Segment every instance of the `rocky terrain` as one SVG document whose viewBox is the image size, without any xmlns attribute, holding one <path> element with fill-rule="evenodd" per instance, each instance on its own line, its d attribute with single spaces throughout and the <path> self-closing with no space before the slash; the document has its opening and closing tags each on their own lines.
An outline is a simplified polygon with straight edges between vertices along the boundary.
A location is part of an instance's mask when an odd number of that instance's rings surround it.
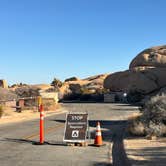
<svg viewBox="0 0 166 166">
<path fill-rule="evenodd" d="M 162 45 L 164 46 L 159 46 L 146 49 L 140 53 L 134 58 L 130 64 L 129 69 L 129 70 L 124 71 L 115 73 L 107 76 L 105 80 L 104 81 L 104 86 L 105 88 L 110 90 L 111 91 L 120 91 L 130 93 L 139 93 L 143 95 L 147 95 L 156 91 L 160 91 L 160 89 L 166 87 L 166 45 Z"/>
<path fill-rule="evenodd" d="M 9 90 L 10 89 L 2 88 L 0 86 L 0 101 L 6 101 L 7 100 L 8 101 L 13 100 L 17 98 L 17 96 L 14 92 Z"/>
<path fill-rule="evenodd" d="M 83 79 L 79 79 L 74 77 L 67 79 L 66 80 L 63 84 L 63 85 L 59 90 L 60 97 L 61 99 L 67 97 L 71 98 L 70 97 L 72 96 L 77 98 L 77 95 L 84 95 L 97 94 L 103 91 L 103 82 L 105 78 L 106 78 L 108 74 L 100 74 L 102 75 L 98 75 L 90 77 Z"/>
</svg>

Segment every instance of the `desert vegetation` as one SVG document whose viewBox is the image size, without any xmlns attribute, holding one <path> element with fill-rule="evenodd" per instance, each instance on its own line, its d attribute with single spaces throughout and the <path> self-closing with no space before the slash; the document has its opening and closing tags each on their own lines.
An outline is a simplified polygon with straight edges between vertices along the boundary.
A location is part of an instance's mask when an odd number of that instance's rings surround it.
<svg viewBox="0 0 166 166">
<path fill-rule="evenodd" d="M 51 83 L 51 87 L 52 86 L 57 90 L 59 90 L 60 86 L 61 88 L 63 84 L 63 82 L 56 78 L 55 77 Z"/>
<path fill-rule="evenodd" d="M 130 124 L 129 129 L 130 133 L 135 134 L 133 135 L 138 135 L 157 136 L 166 136 L 166 94 L 161 94 L 163 95 L 158 95 L 151 98 L 149 101 L 145 102 L 145 103 L 141 109 L 142 114 L 139 116 L 133 119 L 131 123 Z"/>
</svg>

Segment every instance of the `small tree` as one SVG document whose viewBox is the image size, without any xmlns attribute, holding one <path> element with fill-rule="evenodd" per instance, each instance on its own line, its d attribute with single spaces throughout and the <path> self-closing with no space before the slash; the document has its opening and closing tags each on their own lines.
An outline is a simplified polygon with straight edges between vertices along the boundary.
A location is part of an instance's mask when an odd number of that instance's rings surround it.
<svg viewBox="0 0 166 166">
<path fill-rule="evenodd" d="M 59 79 L 55 78 L 54 79 L 51 83 L 51 86 L 54 86 L 55 89 L 60 89 L 58 88 L 62 87 L 63 84 Z"/>
</svg>

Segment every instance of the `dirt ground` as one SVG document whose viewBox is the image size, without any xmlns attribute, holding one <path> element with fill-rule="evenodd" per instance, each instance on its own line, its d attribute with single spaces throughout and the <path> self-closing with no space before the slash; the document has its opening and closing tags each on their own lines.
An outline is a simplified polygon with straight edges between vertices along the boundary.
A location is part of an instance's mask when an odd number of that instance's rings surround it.
<svg viewBox="0 0 166 166">
<path fill-rule="evenodd" d="M 133 166 L 165 166 L 166 160 L 166 138 L 162 138 L 155 140 L 148 140 L 145 138 L 130 138 L 124 140 L 125 149 L 128 157 L 132 165 Z"/>
<path fill-rule="evenodd" d="M 19 122 L 21 122 L 34 119 L 39 119 L 40 117 L 40 115 L 37 109 L 37 108 L 33 110 L 24 110 L 20 113 L 17 112 L 13 109 L 6 108 L 3 115 L 0 119 L 0 125 L 12 123 Z M 54 110 L 46 111 L 45 113 L 45 117 L 50 116 L 54 114 L 57 114 L 63 112 L 61 113 L 65 112 L 65 109 L 60 107 L 58 109 Z"/>
</svg>

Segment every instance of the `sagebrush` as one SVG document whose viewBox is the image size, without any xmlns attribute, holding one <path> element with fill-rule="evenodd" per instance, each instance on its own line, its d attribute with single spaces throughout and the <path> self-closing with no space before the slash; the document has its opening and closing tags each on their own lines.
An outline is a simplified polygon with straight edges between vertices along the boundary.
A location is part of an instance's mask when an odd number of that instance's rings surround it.
<svg viewBox="0 0 166 166">
<path fill-rule="evenodd" d="M 129 129 L 131 133 L 138 135 L 148 135 L 161 136 L 165 136 L 166 134 L 166 94 L 162 94 L 164 95 L 158 95 L 153 97 L 148 101 L 145 103 L 141 110 L 142 111 L 142 115 L 131 122 Z"/>
<path fill-rule="evenodd" d="M 160 95 L 162 96 L 156 95 L 158 96 L 153 97 L 146 103 L 145 104 L 143 108 L 143 114 L 141 119 L 145 126 L 145 130 L 147 134 L 159 136 L 165 135 L 166 133 L 166 95 Z"/>
</svg>

